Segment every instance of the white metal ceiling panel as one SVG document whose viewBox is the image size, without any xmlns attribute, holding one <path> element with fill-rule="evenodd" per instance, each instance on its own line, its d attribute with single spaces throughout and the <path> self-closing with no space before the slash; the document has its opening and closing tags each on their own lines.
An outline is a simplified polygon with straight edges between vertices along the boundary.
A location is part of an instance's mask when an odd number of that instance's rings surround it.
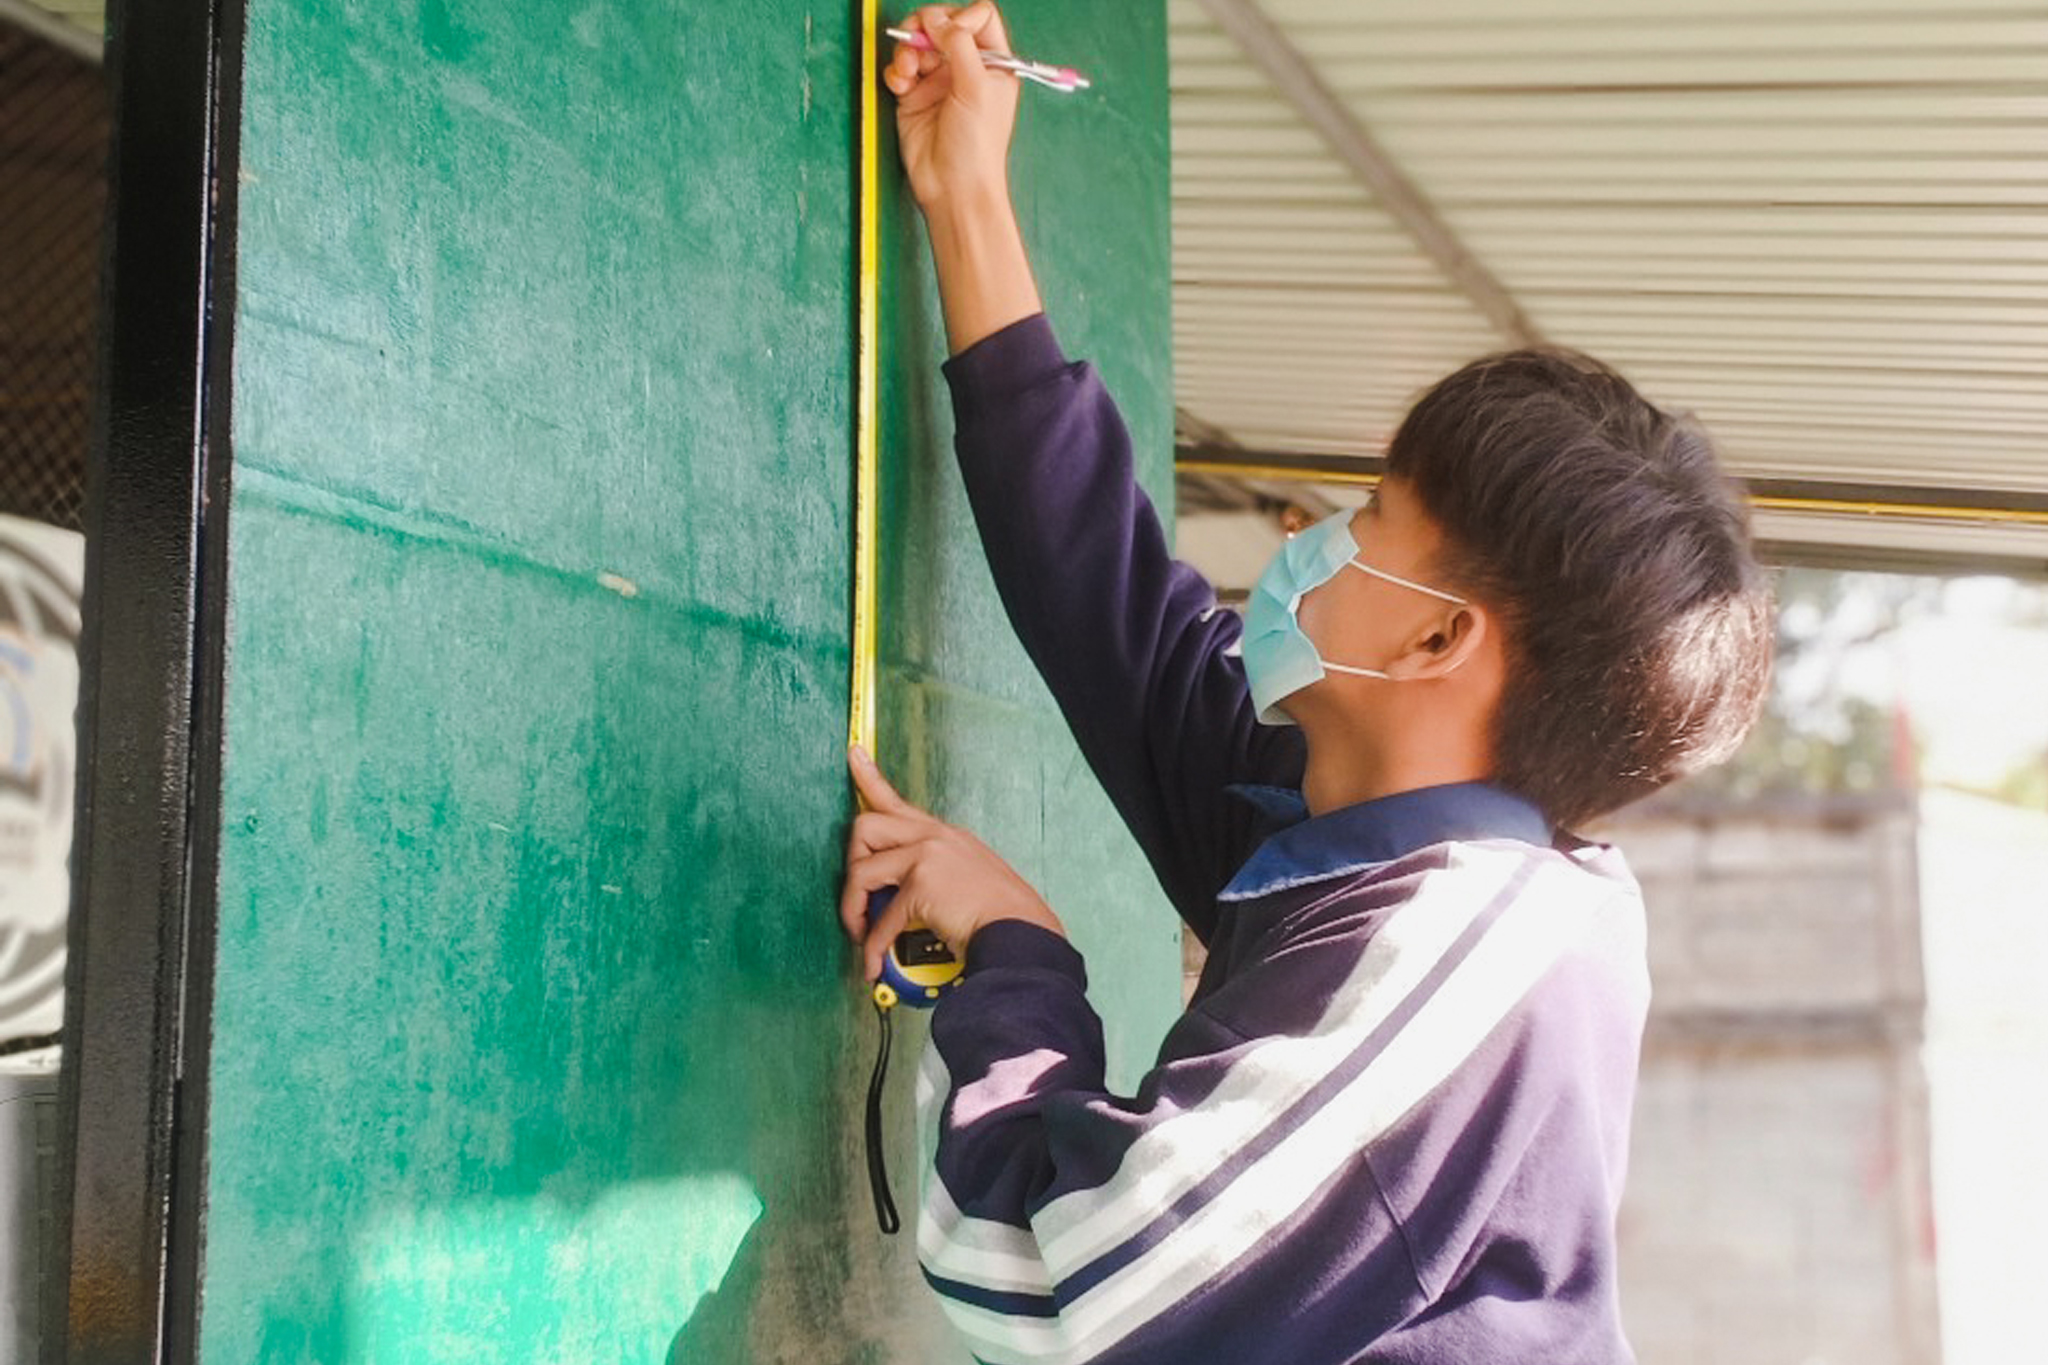
<svg viewBox="0 0 2048 1365">
<path fill-rule="evenodd" d="M 1659 404 L 1697 413 L 1718 436 L 1730 468 L 1752 480 L 1973 495 L 1987 508 L 2048 508 L 2048 2 L 2019 0 L 1370 0 L 1259 0 L 1257 7 L 1546 339 L 1585 349 L 1621 367 Z M 1375 454 L 1418 390 L 1470 358 L 1512 343 L 1433 259 L 1201 0 L 1168 0 L 1173 81 L 1175 330 L 1179 406 L 1253 450 L 1331 457 Z M 2048 565 L 2048 517 L 1982 535 L 1952 520 L 1893 534 L 1884 518 L 1813 523 L 1816 542 L 1926 543 L 2031 545 Z"/>
</svg>

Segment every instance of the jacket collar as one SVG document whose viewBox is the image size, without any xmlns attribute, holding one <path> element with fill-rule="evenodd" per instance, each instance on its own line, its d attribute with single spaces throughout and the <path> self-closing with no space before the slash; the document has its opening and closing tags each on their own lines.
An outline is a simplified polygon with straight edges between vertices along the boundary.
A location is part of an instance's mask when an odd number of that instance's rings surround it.
<svg viewBox="0 0 2048 1365">
<path fill-rule="evenodd" d="M 1236 784 L 1226 789 L 1257 808 L 1271 831 L 1220 894 L 1220 901 L 1252 900 L 1305 884 L 1348 875 L 1439 843 L 1503 838 L 1548 847 L 1554 835 L 1536 806 L 1513 793 L 1486 783 L 1466 782 L 1414 789 L 1344 807 L 1312 818 L 1299 790 L 1252 784 Z"/>
</svg>

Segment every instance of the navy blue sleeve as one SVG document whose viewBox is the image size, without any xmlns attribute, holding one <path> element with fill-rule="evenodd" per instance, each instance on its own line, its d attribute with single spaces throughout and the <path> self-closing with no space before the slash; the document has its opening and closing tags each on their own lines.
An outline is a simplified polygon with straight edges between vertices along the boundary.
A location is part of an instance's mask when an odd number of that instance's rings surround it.
<svg viewBox="0 0 2048 1365">
<path fill-rule="evenodd" d="M 1235 612 L 1218 607 L 1213 588 L 1196 570 L 1172 558 L 1161 522 L 1135 477 L 1129 432 L 1093 365 L 1067 360 L 1041 313 L 1013 324 L 955 355 L 943 368 L 953 394 L 958 459 L 992 574 L 1014 629 L 1061 708 L 1088 762 L 1139 843 L 1180 915 L 1205 943 L 1214 924 L 1214 897 L 1249 853 L 1258 833 L 1254 810 L 1224 793 L 1233 782 L 1298 787 L 1306 755 L 1299 731 L 1257 724 L 1241 662 L 1224 654 L 1242 630 Z"/>
</svg>

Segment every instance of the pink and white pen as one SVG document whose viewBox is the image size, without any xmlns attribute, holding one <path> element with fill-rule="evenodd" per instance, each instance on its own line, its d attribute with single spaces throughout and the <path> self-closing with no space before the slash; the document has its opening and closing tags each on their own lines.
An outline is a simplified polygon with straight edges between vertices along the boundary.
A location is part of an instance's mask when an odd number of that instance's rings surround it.
<svg viewBox="0 0 2048 1365">
<path fill-rule="evenodd" d="M 1030 80 L 1065 94 L 1089 88 L 1091 83 L 1072 68 L 1031 61 L 1000 53 L 984 51 L 980 54 L 984 67 L 1007 71 L 1023 79 Z M 929 36 L 923 32 L 888 27 L 886 34 L 918 50 L 940 51 Z"/>
</svg>

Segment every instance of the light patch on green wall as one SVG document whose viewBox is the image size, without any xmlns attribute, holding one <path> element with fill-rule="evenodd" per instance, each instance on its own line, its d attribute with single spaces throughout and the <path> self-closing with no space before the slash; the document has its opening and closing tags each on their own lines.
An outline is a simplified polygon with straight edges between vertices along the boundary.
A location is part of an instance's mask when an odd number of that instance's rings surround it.
<svg viewBox="0 0 2048 1365">
<path fill-rule="evenodd" d="M 764 1206 L 746 1180 L 727 1174 L 620 1185 L 582 1208 L 543 1196 L 425 1211 L 390 1211 L 358 1233 L 351 1254 L 353 1284 L 348 1318 L 364 1328 L 351 1350 L 362 1365 L 431 1365 L 467 1357 L 477 1346 L 478 1309 L 491 1313 L 493 1330 L 533 1343 L 529 1365 L 582 1365 L 595 1360 L 659 1360 L 666 1356 L 676 1321 L 686 1324 L 701 1299 L 714 1291 Z M 543 1285 L 583 1285 L 586 1295 L 569 1301 L 534 1290 Z"/>
</svg>

